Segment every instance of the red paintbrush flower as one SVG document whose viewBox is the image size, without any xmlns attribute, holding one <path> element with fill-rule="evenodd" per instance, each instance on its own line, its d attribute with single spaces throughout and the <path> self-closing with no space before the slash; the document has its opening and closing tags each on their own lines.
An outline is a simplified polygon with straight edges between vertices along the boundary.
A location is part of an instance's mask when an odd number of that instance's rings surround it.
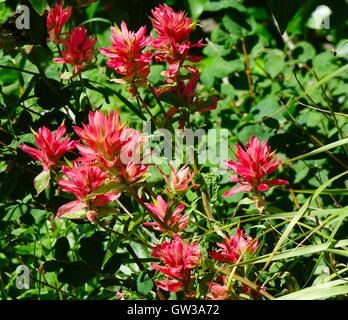
<svg viewBox="0 0 348 320">
<path fill-rule="evenodd" d="M 107 65 L 115 70 L 119 74 L 125 76 L 121 81 L 129 83 L 131 88 L 131 92 L 135 93 L 137 87 L 143 87 L 146 83 L 147 77 L 150 72 L 149 64 L 152 58 L 152 54 L 149 52 L 143 52 L 144 48 L 151 42 L 151 36 L 145 36 L 146 30 L 145 26 L 141 27 L 137 32 L 129 31 L 125 22 L 121 22 L 121 29 L 113 27 L 112 30 L 112 48 L 104 48 L 100 49 L 100 53 L 108 57 Z M 114 81 L 118 82 L 120 81 L 114 78 Z"/>
<path fill-rule="evenodd" d="M 207 296 L 208 300 L 225 300 L 229 298 L 231 289 L 229 289 L 227 283 L 229 278 L 225 275 L 216 278 L 216 282 L 208 282 L 207 285 L 209 290 Z"/>
<path fill-rule="evenodd" d="M 237 174 L 239 176 L 232 176 L 230 181 L 240 184 L 240 187 L 234 188 L 224 193 L 222 197 L 227 197 L 239 192 L 260 191 L 262 192 L 267 190 L 271 187 L 277 185 L 283 185 L 288 183 L 288 181 L 280 179 L 264 180 L 264 177 L 276 171 L 282 160 L 275 160 L 274 155 L 266 141 L 261 142 L 255 137 L 253 135 L 246 145 L 246 151 L 237 143 L 237 151 L 234 153 L 238 161 L 226 160 L 227 167 Z"/>
<path fill-rule="evenodd" d="M 35 140 L 37 145 L 40 149 L 32 148 L 25 144 L 21 144 L 19 147 L 21 150 L 27 153 L 34 159 L 40 161 L 42 166 L 45 171 L 49 170 L 51 166 L 55 165 L 65 153 L 75 148 L 76 142 L 72 141 L 68 138 L 63 139 L 66 132 L 66 129 L 64 125 L 61 125 L 56 132 L 52 132 L 45 127 L 39 128 L 35 135 Z"/>
<path fill-rule="evenodd" d="M 173 78 L 185 60 L 187 59 L 193 62 L 199 60 L 197 56 L 189 55 L 189 50 L 194 47 L 199 47 L 203 46 L 202 39 L 193 45 L 190 41 L 189 36 L 193 28 L 192 18 L 188 18 L 184 11 L 176 12 L 170 7 L 165 4 L 162 4 L 151 11 L 153 16 L 152 21 L 153 26 L 157 33 L 157 37 L 153 42 L 154 48 L 159 50 L 156 54 L 156 59 L 159 61 L 163 61 L 168 62 L 169 66 L 168 75 L 169 78 Z"/>
<path fill-rule="evenodd" d="M 177 234 L 171 242 L 164 241 L 160 246 L 154 248 L 152 252 L 152 256 L 161 260 L 164 265 L 164 267 L 154 263 L 151 263 L 152 268 L 159 271 L 173 279 L 167 279 L 160 281 L 156 281 L 156 285 L 160 288 L 166 291 L 175 292 L 182 290 L 187 291 L 191 282 L 191 270 L 197 267 L 201 263 L 202 255 L 199 249 L 199 244 L 197 243 L 190 244 L 183 241 Z"/>
<path fill-rule="evenodd" d="M 104 183 L 108 176 L 97 167 L 91 167 L 80 163 L 74 162 L 73 168 L 65 167 L 63 169 L 63 173 L 67 179 L 60 179 L 58 183 L 63 191 L 76 195 L 76 200 L 63 205 L 58 209 L 57 216 L 59 218 L 67 214 L 72 214 L 85 209 L 88 219 L 91 220 L 97 215 L 95 208 L 109 203 L 118 198 L 120 194 L 115 191 L 113 191 L 98 195 L 91 195 L 95 191 Z"/>
<path fill-rule="evenodd" d="M 47 29 L 50 36 L 50 40 L 54 43 L 56 44 L 60 42 L 65 41 L 64 40 L 61 35 L 62 35 L 62 29 L 69 19 L 72 13 L 72 9 L 71 7 L 63 8 L 63 2 L 59 3 L 55 7 L 50 9 L 47 16 L 46 21 Z"/>
<path fill-rule="evenodd" d="M 172 194 L 186 192 L 184 191 L 188 190 L 190 184 L 194 178 L 195 174 L 191 172 L 188 164 L 185 165 L 177 171 L 176 171 L 174 167 L 171 163 L 169 166 L 170 170 L 170 174 L 168 178 L 168 176 L 164 174 L 164 173 L 159 166 L 158 169 L 162 175 L 166 183 L 166 191 Z M 193 185 L 194 188 L 198 185 Z"/>
<path fill-rule="evenodd" d="M 111 173 L 114 177 L 125 182 L 133 182 L 141 177 L 147 171 L 147 166 L 141 163 L 141 155 L 143 140 L 143 135 L 133 129 L 125 128 L 125 124 L 121 123 L 119 116 L 117 112 L 112 112 L 106 115 L 99 111 L 89 113 L 89 124 L 83 124 L 83 129 L 75 126 L 74 129 L 81 139 L 84 144 L 77 144 L 77 148 L 82 156 L 80 160 L 99 167 L 104 171 Z"/>
<path fill-rule="evenodd" d="M 185 43 L 188 39 L 193 27 L 191 18 L 187 18 L 187 14 L 183 11 L 175 12 L 172 8 L 165 4 L 161 4 L 155 8 L 151 11 L 153 16 L 152 21 L 153 26 L 158 36 L 158 41 L 167 42 Z"/>
<path fill-rule="evenodd" d="M 146 206 L 153 214 L 157 216 L 160 221 L 165 223 L 172 231 L 177 232 L 182 231 L 186 229 L 188 225 L 187 221 L 189 216 L 186 214 L 182 216 L 182 212 L 184 209 L 184 204 L 182 203 L 173 211 L 171 211 L 171 204 L 164 201 L 162 197 L 159 194 L 156 199 L 155 203 L 147 203 Z M 150 226 L 159 231 L 163 232 L 167 231 L 166 230 L 163 225 L 157 222 L 146 222 L 142 224 L 145 226 Z"/>
<path fill-rule="evenodd" d="M 96 42 L 96 39 L 88 36 L 86 27 L 79 26 L 74 28 L 70 35 L 68 40 L 64 42 L 65 50 L 62 51 L 62 57 L 53 59 L 54 62 L 58 63 L 62 63 L 71 64 L 74 68 L 74 74 L 78 73 L 85 69 L 85 64 L 88 64 L 92 61 L 94 53 L 94 46 Z"/>
<path fill-rule="evenodd" d="M 236 263 L 246 253 L 253 254 L 256 250 L 258 245 L 258 241 L 254 240 L 246 234 L 239 228 L 237 228 L 236 235 L 232 235 L 224 239 L 223 243 L 217 243 L 217 246 L 222 249 L 218 252 L 212 251 L 209 253 L 212 258 L 222 262 L 232 263 Z"/>
<path fill-rule="evenodd" d="M 124 126 L 121 122 L 117 112 L 112 112 L 105 116 L 102 112 L 98 111 L 90 112 L 88 117 L 89 123 L 87 124 L 83 124 L 83 129 L 76 126 L 73 127 L 75 131 L 79 136 L 84 144 L 78 144 L 77 147 L 84 160 L 96 164 L 100 167 L 106 169 L 114 167 L 117 161 L 119 160 L 122 147 L 126 145 L 129 138 L 126 140 L 126 132 Z"/>
</svg>

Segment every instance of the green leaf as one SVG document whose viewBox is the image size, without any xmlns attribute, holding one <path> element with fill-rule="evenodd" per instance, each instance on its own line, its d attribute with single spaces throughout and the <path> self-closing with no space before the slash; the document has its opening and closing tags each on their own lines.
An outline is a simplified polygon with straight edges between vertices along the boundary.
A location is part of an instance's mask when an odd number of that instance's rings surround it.
<svg viewBox="0 0 348 320">
<path fill-rule="evenodd" d="M 261 124 L 253 124 L 255 125 L 248 124 L 248 125 L 244 127 L 240 130 L 238 132 L 238 137 L 240 142 L 244 144 L 249 140 L 252 135 L 254 135 L 260 138 L 266 139 L 270 138 L 269 137 L 265 132 Z"/>
<path fill-rule="evenodd" d="M 191 15 L 193 19 L 196 19 L 203 13 L 205 4 L 209 1 L 207 0 L 187 0 L 189 6 L 190 12 Z"/>
<path fill-rule="evenodd" d="M 75 287 L 77 287 L 81 286 L 87 282 L 94 276 L 94 272 L 88 265 L 83 262 L 79 261 L 80 262 L 74 262 L 70 263 L 64 267 L 64 271 L 59 274 L 58 277 L 58 281 L 62 282 L 63 283 L 67 283 Z"/>
<path fill-rule="evenodd" d="M 7 221 L 14 221 L 16 220 L 27 213 L 28 208 L 26 205 L 22 204 L 15 204 L 17 205 L 12 205 L 6 208 L 5 211 L 6 213 L 2 220 Z"/>
<path fill-rule="evenodd" d="M 54 260 L 49 260 L 51 261 L 46 261 L 43 265 L 44 271 L 47 272 L 55 272 L 59 270 L 62 266 L 62 263 L 60 261 Z"/>
<path fill-rule="evenodd" d="M 341 280 L 336 280 L 321 284 L 295 292 L 286 295 L 281 297 L 277 298 L 277 300 L 311 300 L 324 299 L 340 295 L 348 294 L 348 285 L 346 285 L 348 278 L 344 278 Z"/>
<path fill-rule="evenodd" d="M 295 48 L 293 52 L 294 58 L 297 61 L 301 63 L 304 63 L 314 58 L 316 53 L 315 48 L 309 43 L 305 41 L 303 41 L 298 43 L 297 43 Z"/>
<path fill-rule="evenodd" d="M 348 67 L 348 64 L 345 64 L 345 65 L 337 69 L 326 76 L 320 79 L 320 81 L 316 82 L 316 83 L 309 87 L 303 92 L 289 101 L 286 105 L 286 108 L 290 108 L 295 102 L 300 101 L 303 97 L 308 96 L 313 92 L 324 85 L 325 84 L 330 80 L 336 77 L 342 73 L 347 71 Z M 322 54 L 326 54 L 325 52 Z"/>
<path fill-rule="evenodd" d="M 70 249 L 70 245 L 68 239 L 65 237 L 60 237 L 56 242 L 54 246 L 54 255 L 55 259 L 64 261 L 68 259 L 67 256 L 68 252 Z"/>
<path fill-rule="evenodd" d="M 34 182 L 34 186 L 37 192 L 37 196 L 38 195 L 48 187 L 50 180 L 50 171 L 43 170 L 40 174 L 35 177 Z"/>
<path fill-rule="evenodd" d="M 221 79 L 227 76 L 230 76 L 233 72 L 240 71 L 244 70 L 244 64 L 242 60 L 238 59 L 231 61 L 227 61 L 218 55 L 214 57 L 210 57 L 203 60 L 200 63 L 202 67 L 203 71 L 202 70 L 201 80 L 205 85 L 210 86 L 214 85 L 215 78 Z"/>
<path fill-rule="evenodd" d="M 34 9 L 39 15 L 43 15 L 45 11 L 45 10 L 48 6 L 46 0 L 29 0 L 29 1 Z"/>
<path fill-rule="evenodd" d="M 290 0 L 292 1 L 284 0 L 266 0 L 267 3 L 269 8 L 272 12 L 277 22 L 280 29 L 281 33 L 284 33 L 289 23 L 296 13 L 300 8 L 306 1 L 300 0 Z"/>
<path fill-rule="evenodd" d="M 303 247 L 286 250 L 280 253 L 275 254 L 272 259 L 272 262 L 280 260 L 284 261 L 283 260 L 296 257 L 313 254 L 318 252 L 322 252 L 326 250 L 330 247 L 330 243 L 326 243 L 322 244 L 316 245 L 311 245 Z M 272 254 L 268 254 L 259 259 L 251 260 L 249 260 L 249 262 L 253 261 L 255 263 L 262 263 L 267 262 L 267 261 L 271 255 Z"/>
<path fill-rule="evenodd" d="M 113 23 L 109 20 L 104 18 L 96 17 L 94 18 L 88 19 L 84 21 L 84 22 L 80 24 L 83 25 L 90 23 L 97 22 L 102 22 L 107 24 L 111 26 L 112 26 Z"/>
<path fill-rule="evenodd" d="M 103 268 L 103 272 L 110 274 L 115 274 L 116 272 L 120 267 L 122 263 L 122 261 L 129 255 L 125 254 L 115 253 L 108 259 Z"/>
<path fill-rule="evenodd" d="M 179 96 L 177 94 L 168 92 L 169 93 L 164 93 L 159 96 L 159 98 L 160 100 L 169 104 L 176 107 L 180 107 L 183 106 L 183 103 Z"/>
<path fill-rule="evenodd" d="M 280 73 L 283 71 L 285 64 L 285 57 L 283 52 L 279 50 L 275 49 L 267 53 L 265 59 L 265 69 L 269 75 L 273 78 L 274 78 Z"/>
<path fill-rule="evenodd" d="M 137 283 L 137 288 L 138 292 L 144 295 L 146 295 L 152 290 L 153 286 L 153 282 L 149 277 L 146 270 L 144 270 L 138 275 L 136 285 Z"/>
<path fill-rule="evenodd" d="M 338 179 L 347 174 L 348 174 L 348 171 L 340 174 L 332 178 L 321 185 L 316 191 L 304 204 L 296 213 L 276 244 L 270 256 L 267 260 L 263 269 L 265 269 L 273 259 L 275 254 L 277 253 L 283 244 L 288 238 L 291 232 L 296 225 L 306 212 L 311 203 L 320 195 L 320 193 L 334 181 Z"/>
<path fill-rule="evenodd" d="M 103 246 L 101 241 L 98 241 L 101 239 L 89 237 L 88 238 L 84 238 L 80 241 L 81 246 L 78 252 L 81 257 L 87 264 L 95 267 L 100 268 L 103 262 L 105 254 L 105 251 L 103 250 Z"/>
<path fill-rule="evenodd" d="M 149 82 L 153 85 L 157 85 L 162 79 L 161 73 L 164 69 L 163 65 L 153 65 L 151 68 L 150 74 L 149 74 L 148 78 L 147 78 Z"/>
<path fill-rule="evenodd" d="M 343 145 L 348 144 L 348 138 L 343 138 L 345 139 L 342 139 L 324 146 L 307 153 L 304 154 L 290 159 L 285 160 L 284 163 L 287 163 L 299 160 L 317 155 L 318 154 L 337 147 Z"/>
<path fill-rule="evenodd" d="M 34 91 L 36 96 L 38 97 L 38 104 L 43 108 L 48 110 L 54 108 L 59 108 L 63 107 L 68 104 L 71 94 L 70 89 L 67 87 L 63 88 L 61 84 L 57 81 L 52 79 L 46 79 L 42 79 L 36 83 Z"/>
<path fill-rule="evenodd" d="M 32 208 L 30 211 L 31 214 L 35 220 L 36 225 L 37 224 L 42 221 L 42 220 L 46 218 L 47 212 L 48 211 L 40 209 Z"/>
<path fill-rule="evenodd" d="M 306 178 L 309 171 L 309 168 L 304 161 L 299 161 L 295 163 L 293 167 L 296 173 L 295 179 L 293 182 L 293 184 L 296 184 L 303 180 L 305 178 Z"/>
<path fill-rule="evenodd" d="M 244 11 L 245 9 L 240 3 L 235 0 L 222 0 L 218 1 L 210 1 L 206 3 L 204 7 L 205 11 L 209 11 L 214 12 L 229 8 L 234 8 L 240 11 Z"/>
<path fill-rule="evenodd" d="M 322 78 L 330 73 L 331 73 L 335 72 L 337 68 L 336 59 L 330 51 L 325 51 L 316 55 L 312 60 L 313 69 L 316 73 L 319 78 Z"/>
<path fill-rule="evenodd" d="M 88 18 L 92 19 L 95 15 L 95 14 L 97 11 L 99 4 L 100 6 L 100 1 L 97 1 L 93 3 L 87 7 L 86 12 Z"/>
<path fill-rule="evenodd" d="M 279 112 L 280 108 L 277 97 L 267 97 L 259 102 L 252 110 L 254 115 L 254 119 L 257 121 L 270 117 L 274 115 L 280 116 L 278 112 Z"/>
<path fill-rule="evenodd" d="M 243 36 L 244 34 L 244 29 L 230 18 L 229 16 L 225 15 L 223 18 L 222 22 L 227 31 L 234 36 L 239 37 Z"/>
</svg>

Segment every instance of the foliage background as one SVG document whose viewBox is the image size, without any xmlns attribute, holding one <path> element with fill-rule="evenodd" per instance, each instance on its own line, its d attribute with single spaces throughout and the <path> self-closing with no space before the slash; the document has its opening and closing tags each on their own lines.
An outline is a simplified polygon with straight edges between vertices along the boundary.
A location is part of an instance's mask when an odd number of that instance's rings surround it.
<svg viewBox="0 0 348 320">
<path fill-rule="evenodd" d="M 202 183 L 206 184 L 215 218 L 221 222 L 221 228 L 235 227 L 240 220 L 252 236 L 260 236 L 264 250 L 254 262 L 260 270 L 266 261 L 270 259 L 270 267 L 260 275 L 274 297 L 297 291 L 295 298 L 329 298 L 338 296 L 344 298 L 348 291 L 346 283 L 347 263 L 347 180 L 345 176 L 338 177 L 324 190 L 324 183 L 348 170 L 348 146 L 341 142 L 347 139 L 348 79 L 347 57 L 344 53 L 348 24 L 347 1 L 304 1 L 284 1 L 183 0 L 165 2 L 175 8 L 187 10 L 194 19 L 200 19 L 193 38 L 203 38 L 207 44 L 202 51 L 204 58 L 200 63 L 202 93 L 221 97 L 217 109 L 210 113 L 195 113 L 194 127 L 230 129 L 229 143 L 246 142 L 253 134 L 268 141 L 284 160 L 300 156 L 297 160 L 285 162 L 280 175 L 291 182 L 288 189 L 275 189 L 267 192 L 268 205 L 265 216 L 259 216 L 252 205 L 243 203 L 241 194 L 222 200 L 221 194 L 229 188 L 228 174 L 221 176 L 215 173 L 213 166 L 203 168 Z M 153 284 L 145 272 L 141 272 L 125 248 L 130 241 L 107 233 L 90 223 L 53 220 L 57 208 L 67 200 L 52 189 L 36 197 L 33 187 L 33 179 L 39 172 L 28 156 L 18 150 L 18 144 L 34 142 L 31 128 L 35 130 L 44 125 L 54 130 L 64 119 L 68 127 L 86 120 L 89 109 L 120 110 L 121 117 L 135 127 L 141 128 L 141 119 L 130 111 L 127 91 L 121 86 L 107 83 L 112 70 L 106 67 L 105 60 L 99 55 L 96 67 L 84 72 L 86 90 L 79 82 L 66 86 L 60 80 L 60 67 L 51 62 L 53 55 L 52 48 L 46 44 L 45 21 L 40 4 L 47 1 L 23 1 L 31 7 L 31 30 L 19 31 L 14 28 L 12 16 L 18 1 L 0 1 L 0 145 L 0 290 L 2 299 L 116 299 L 115 294 L 121 287 L 127 288 L 128 298 L 148 299 L 153 297 Z M 126 21 L 133 31 L 146 23 L 150 29 L 148 14 L 160 1 L 105 1 L 112 4 L 110 11 L 104 10 L 102 1 L 95 2 L 73 16 L 77 23 L 84 23 L 98 39 L 97 47 L 109 46 L 110 24 Z M 133 219 L 124 216 L 122 223 L 111 220 L 114 229 L 136 239 L 141 226 L 143 211 L 124 194 L 121 200 L 134 215 Z M 329 29 L 314 29 L 310 27 L 310 15 L 319 4 L 327 4 L 332 11 Z M 16 289 L 17 267 L 22 264 L 29 266 L 32 276 L 30 290 Z M 145 265 L 152 260 L 147 250 L 131 241 L 134 250 Z M 207 247 L 216 240 L 210 231 L 202 237 L 201 246 Z M 160 79 L 160 67 L 152 69 L 150 80 L 155 85 Z M 323 282 L 329 283 L 326 290 L 304 291 Z M 198 219 L 198 226 L 192 226 L 192 234 L 199 226 L 210 229 L 205 220 Z M 271 10 L 285 34 L 281 36 L 272 18 Z M 280 238 L 282 242 L 274 256 L 269 255 Z M 188 201 L 197 207 L 194 194 L 187 193 Z M 64 107 L 67 103 L 73 112 L 73 116 L 67 116 Z M 151 183 L 159 183 L 160 177 L 153 172 Z M 290 234 L 285 234 L 291 220 L 295 223 Z M 323 152 L 305 155 L 321 147 Z M 330 49 L 341 48 L 336 57 Z M 44 77 L 52 84 L 49 88 Z M 333 149 L 330 144 L 338 142 Z M 179 298 L 171 293 L 170 298 Z"/>
</svg>

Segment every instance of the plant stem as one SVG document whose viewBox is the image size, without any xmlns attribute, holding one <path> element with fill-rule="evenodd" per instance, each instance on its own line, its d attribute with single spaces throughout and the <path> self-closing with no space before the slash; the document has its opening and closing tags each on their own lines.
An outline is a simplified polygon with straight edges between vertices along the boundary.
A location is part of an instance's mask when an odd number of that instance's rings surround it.
<svg viewBox="0 0 348 320">
<path fill-rule="evenodd" d="M 149 107 L 146 102 L 142 99 L 139 93 L 137 92 L 136 98 L 139 104 L 140 103 L 142 105 L 150 116 L 152 121 L 153 121 L 156 127 L 159 128 L 159 126 Z"/>
<path fill-rule="evenodd" d="M 57 291 L 58 292 L 69 297 L 73 298 L 77 300 L 79 300 L 81 299 L 77 296 L 73 294 L 67 292 L 59 288 L 53 286 L 48 283 L 41 280 L 37 279 L 31 275 L 30 274 L 30 278 L 36 282 L 37 282 Z"/>
<path fill-rule="evenodd" d="M 161 110 L 164 115 L 166 114 L 166 112 L 161 102 L 155 92 L 154 89 L 150 83 L 148 83 L 148 86 L 155 99 Z"/>
<path fill-rule="evenodd" d="M 254 98 L 254 94 L 251 77 L 251 72 L 249 68 L 249 57 L 247 51 L 244 37 L 241 38 L 243 54 L 245 61 L 245 73 L 247 77 L 249 89 L 249 92 L 251 100 L 255 99 Z"/>
<path fill-rule="evenodd" d="M 10 66 L 0 65 L 0 68 L 14 70 L 21 72 L 27 73 L 33 75 L 38 75 L 38 73 L 37 73 L 23 69 L 22 69 L 15 67 Z"/>
<path fill-rule="evenodd" d="M 93 220 L 102 228 L 107 231 L 124 239 L 138 243 L 142 245 L 143 245 L 148 248 L 152 248 L 152 246 L 148 244 L 147 243 L 137 239 L 130 238 L 125 235 L 110 228 L 102 224 L 100 220 L 98 219 Z"/>
<path fill-rule="evenodd" d="M 205 190 L 204 191 L 201 187 L 200 190 L 200 191 L 202 199 L 203 208 L 206 215 L 209 220 L 214 220 L 212 212 L 209 204 L 209 200 Z M 193 148 L 190 148 L 188 151 L 188 156 L 189 154 L 190 161 L 192 164 L 195 175 L 197 175 L 199 172 L 199 167 L 196 161 L 195 153 Z"/>
<path fill-rule="evenodd" d="M 264 290 L 260 289 L 259 286 L 256 285 L 252 282 L 246 278 L 243 277 L 235 273 L 234 272 L 233 277 L 234 279 L 238 281 L 239 281 L 252 289 L 252 290 L 270 300 L 274 300 L 275 298 Z"/>
<path fill-rule="evenodd" d="M 146 269 L 142 263 L 139 259 L 134 250 L 129 243 L 128 245 L 127 243 L 126 248 L 127 250 L 130 254 L 141 271 L 147 270 Z"/>
<path fill-rule="evenodd" d="M 79 77 L 82 88 L 85 94 L 90 108 L 92 107 L 91 103 L 88 96 L 86 87 L 84 82 L 85 80 L 83 78 L 81 73 L 79 73 Z"/>
<path fill-rule="evenodd" d="M 328 155 L 338 163 L 346 170 L 348 170 L 348 164 L 347 164 L 338 158 L 329 151 L 327 150 L 324 152 Z M 289 111 L 287 105 L 285 105 L 282 103 L 281 103 L 287 113 L 294 123 L 305 132 L 306 132 L 304 128 L 302 126 Z M 323 147 L 324 145 L 321 141 L 312 134 L 308 134 L 309 138 L 313 144 L 319 147 Z"/>
</svg>

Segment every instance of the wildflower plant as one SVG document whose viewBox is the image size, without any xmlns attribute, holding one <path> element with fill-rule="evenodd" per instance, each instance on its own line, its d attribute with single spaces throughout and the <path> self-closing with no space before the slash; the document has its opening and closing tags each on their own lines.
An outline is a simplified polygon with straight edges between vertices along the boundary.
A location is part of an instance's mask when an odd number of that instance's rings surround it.
<svg viewBox="0 0 348 320">
<path fill-rule="evenodd" d="M 10 118 L 1 120 L 0 141 L 5 150 L 0 155 L 0 174 L 9 175 L 12 184 L 0 184 L 5 200 L 0 206 L 6 214 L 0 214 L 5 226 L 27 224 L 29 229 L 0 230 L 0 243 L 8 253 L 13 249 L 17 258 L 35 267 L 32 271 L 37 282 L 45 285 L 47 297 L 61 298 L 62 293 L 70 298 L 131 299 L 258 300 L 298 297 L 306 298 L 306 286 L 312 286 L 311 290 L 334 287 L 332 291 L 319 292 L 315 297 L 333 297 L 337 291 L 347 296 L 348 290 L 336 278 L 346 279 L 347 268 L 342 257 L 346 257 L 343 227 L 347 214 L 345 205 L 347 164 L 346 157 L 347 132 L 343 102 L 344 78 L 336 78 L 337 92 L 329 81 L 345 70 L 345 65 L 333 75 L 311 73 L 315 78 L 305 75 L 290 77 L 289 72 L 315 65 L 315 49 L 302 43 L 295 44 L 305 52 L 295 61 L 294 36 L 283 51 L 273 48 L 272 33 L 252 15 L 243 1 L 225 9 L 223 1 L 209 1 L 201 8 L 187 1 L 191 14 L 163 3 L 155 5 L 145 3 L 149 17 L 135 23 L 111 1 L 43 1 L 47 6 L 32 5 L 46 32 L 28 46 L 29 37 L 9 40 L 0 34 L 0 59 L 9 62 L 1 68 L 17 73 L 19 86 L 14 93 L 6 80 L 0 82 L 0 101 Z M 310 95 L 319 86 L 324 96 L 320 103 L 300 111 L 295 109 L 316 102 Z M 18 244 L 26 234 L 39 248 L 32 254 L 30 245 Z M 210 12 L 220 12 L 215 19 L 198 21 L 201 9 L 208 17 Z M 240 27 L 233 19 L 232 10 L 238 10 L 246 25 Z M 225 146 L 223 159 L 214 164 L 212 158 L 221 146 Z M 295 81 L 319 81 L 306 91 L 301 83 L 297 89 Z M 312 269 L 302 278 L 298 275 L 307 262 Z M 15 188 L 23 199 L 12 199 Z M 13 132 L 13 141 L 7 142 L 7 132 Z M 313 118 L 321 129 L 315 134 Z M 259 38 L 257 44 L 250 48 L 254 36 Z M 0 272 L 5 262 L 0 252 Z M 321 278 L 327 286 L 316 288 Z M 9 235 L 16 237 L 14 250 Z M 331 99 L 328 111 L 323 107 Z M 45 231 L 42 241 L 36 237 Z M 313 63 L 303 63 L 304 56 Z"/>
</svg>

